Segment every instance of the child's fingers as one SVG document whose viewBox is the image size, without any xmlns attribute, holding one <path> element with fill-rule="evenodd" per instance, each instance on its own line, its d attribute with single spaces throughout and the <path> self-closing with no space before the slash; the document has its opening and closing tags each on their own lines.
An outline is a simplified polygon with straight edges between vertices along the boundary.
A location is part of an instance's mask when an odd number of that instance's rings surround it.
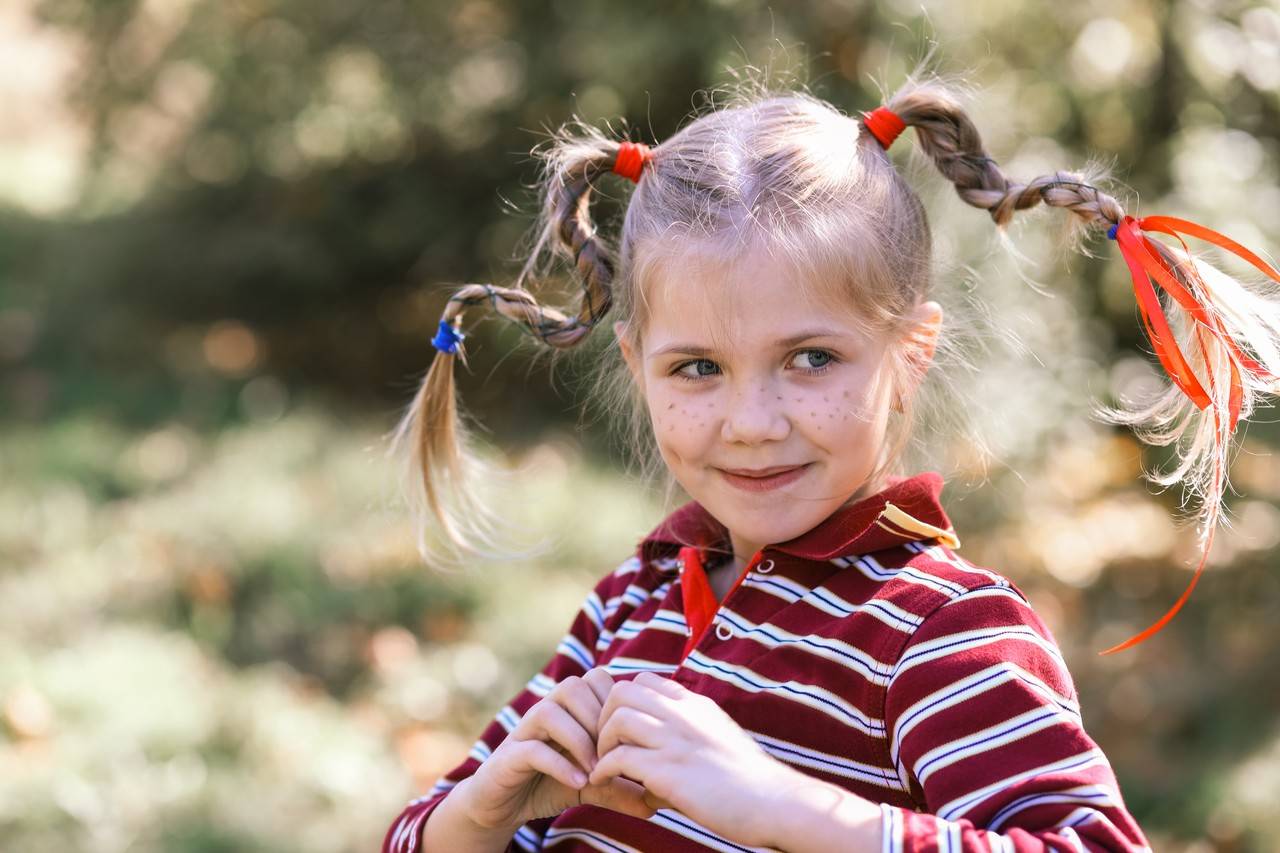
<svg viewBox="0 0 1280 853">
<path fill-rule="evenodd" d="M 587 776 L 573 764 L 567 756 L 557 751 L 549 744 L 540 740 L 521 740 L 512 744 L 513 762 L 516 769 L 533 770 L 551 777 L 572 789 L 580 789 L 587 784 Z"/>
<path fill-rule="evenodd" d="M 594 667 L 582 676 L 582 680 L 592 689 L 601 705 L 605 702 L 615 681 L 604 667 Z"/>
<path fill-rule="evenodd" d="M 587 733 L 593 742 L 598 737 L 598 727 L 603 700 L 599 698 L 597 692 L 585 678 L 572 677 L 559 684 L 547 698 L 560 704 L 571 714 Z"/>
<path fill-rule="evenodd" d="M 611 777 L 626 776 L 643 784 L 653 769 L 654 751 L 633 745 L 622 744 L 612 749 L 602 757 L 588 778 L 592 784 L 600 784 Z"/>
<path fill-rule="evenodd" d="M 613 777 L 603 784 L 589 786 L 583 789 L 581 799 L 584 804 L 600 806 L 641 819 L 649 819 L 658 808 L 667 806 L 651 806 L 646 790 L 641 785 L 621 777 Z"/>
<path fill-rule="evenodd" d="M 544 698 L 528 711 L 511 735 L 521 740 L 551 740 L 564 747 L 577 760 L 584 771 L 589 772 L 595 762 L 596 752 L 594 740 L 572 714 L 555 701 Z"/>
<path fill-rule="evenodd" d="M 602 756 L 621 743 L 636 745 L 652 749 L 658 749 L 663 743 L 663 727 L 661 722 L 649 714 L 630 707 L 619 707 L 610 717 L 601 730 L 596 742 L 597 754 Z"/>
</svg>

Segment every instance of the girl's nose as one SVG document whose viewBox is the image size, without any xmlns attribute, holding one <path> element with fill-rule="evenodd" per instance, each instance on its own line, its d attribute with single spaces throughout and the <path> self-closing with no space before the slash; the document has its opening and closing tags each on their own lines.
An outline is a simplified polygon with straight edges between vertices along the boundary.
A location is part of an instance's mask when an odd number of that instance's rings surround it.
<svg viewBox="0 0 1280 853">
<path fill-rule="evenodd" d="M 790 427 L 785 402 L 768 384 L 755 383 L 734 389 L 730 394 L 722 425 L 722 439 L 730 443 L 756 444 L 785 439 Z"/>
</svg>

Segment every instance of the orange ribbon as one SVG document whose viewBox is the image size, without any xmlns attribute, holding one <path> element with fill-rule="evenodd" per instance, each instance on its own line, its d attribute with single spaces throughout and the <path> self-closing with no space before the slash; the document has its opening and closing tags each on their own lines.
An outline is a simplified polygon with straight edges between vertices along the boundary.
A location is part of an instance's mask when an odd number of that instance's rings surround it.
<svg viewBox="0 0 1280 853">
<path fill-rule="evenodd" d="M 1217 391 L 1203 337 L 1205 331 L 1217 338 L 1230 352 L 1230 385 L 1228 397 L 1229 433 L 1234 433 L 1242 405 L 1243 393 L 1240 368 L 1265 381 L 1274 381 L 1275 377 L 1254 359 L 1245 354 L 1223 327 L 1216 312 L 1206 309 L 1212 303 L 1207 288 L 1192 267 L 1185 267 L 1184 272 L 1192 282 L 1199 285 L 1195 294 L 1180 282 L 1166 261 L 1143 231 L 1161 232 L 1176 237 L 1186 250 L 1182 233 L 1214 244 L 1242 258 L 1279 283 L 1280 273 L 1251 251 L 1222 234 L 1187 220 L 1163 216 L 1151 216 L 1140 219 L 1126 216 L 1107 233 L 1115 240 L 1129 268 L 1144 327 L 1155 353 L 1173 382 L 1202 410 L 1211 405 L 1215 424 L 1215 484 L 1220 484 L 1222 475 L 1220 407 L 1215 404 L 1216 396 L 1205 391 L 1177 344 L 1152 283 L 1159 284 L 1198 323 L 1193 332 L 1205 363 L 1210 390 Z M 1162 629 L 1184 605 L 1203 571 L 1213 540 L 1216 517 L 1209 532 L 1201 559 L 1187 588 L 1175 604 L 1155 623 L 1137 635 L 1100 653 L 1104 655 L 1120 651 L 1142 642 Z"/>
</svg>

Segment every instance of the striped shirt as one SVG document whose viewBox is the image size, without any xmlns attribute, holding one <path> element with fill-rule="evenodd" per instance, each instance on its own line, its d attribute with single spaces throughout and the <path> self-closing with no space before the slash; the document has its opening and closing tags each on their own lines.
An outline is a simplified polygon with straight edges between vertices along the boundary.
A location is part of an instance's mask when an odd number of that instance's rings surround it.
<svg viewBox="0 0 1280 853">
<path fill-rule="evenodd" d="M 419 851 L 423 825 L 433 809 L 498 746 L 526 711 L 562 679 L 603 665 L 617 681 L 651 670 L 712 698 L 774 758 L 880 805 L 883 851 L 1150 851 L 1142 831 L 1126 808 L 1109 761 L 1083 727 L 1077 693 L 1056 641 L 1021 591 L 1009 579 L 957 556 L 959 541 L 938 500 L 944 480 L 935 471 L 892 480 L 884 490 L 838 511 L 801 537 L 758 551 L 721 604 L 699 609 L 697 589 L 706 589 L 697 557 L 707 548 L 727 549 L 728 531 L 695 501 L 678 508 L 638 545 L 637 552 L 595 584 L 549 662 L 494 717 L 463 761 L 405 807 L 386 832 L 382 853 Z M 674 809 L 662 809 L 646 820 L 586 804 L 519 827 L 508 851 L 739 851 L 752 849 L 710 831 Z"/>
</svg>

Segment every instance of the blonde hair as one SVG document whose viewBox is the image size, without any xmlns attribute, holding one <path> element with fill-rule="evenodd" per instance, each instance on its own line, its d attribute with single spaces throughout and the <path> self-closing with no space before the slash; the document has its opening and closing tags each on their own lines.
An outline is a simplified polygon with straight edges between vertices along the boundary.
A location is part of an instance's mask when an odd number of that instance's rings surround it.
<svg viewBox="0 0 1280 853">
<path fill-rule="evenodd" d="M 513 288 L 469 284 L 455 291 L 441 318 L 452 326 L 467 307 L 485 303 L 557 352 L 578 346 L 607 313 L 622 321 L 635 351 L 642 351 L 648 283 L 674 262 L 735 258 L 753 246 L 793 265 L 798 286 L 852 309 L 867 332 L 901 337 L 914 308 L 931 296 L 931 236 L 924 208 L 886 152 L 861 122 L 804 91 L 775 91 L 751 82 L 730 94 L 730 104 L 703 113 L 655 148 L 627 205 L 616 252 L 596 230 L 589 211 L 594 182 L 612 172 L 620 142 L 577 120 L 566 123 L 535 153 L 542 161 L 541 206 L 534 245 Z M 1125 216 L 1119 201 L 1099 188 L 1103 175 L 1061 171 L 1022 182 L 1006 176 L 984 149 L 979 132 L 961 107 L 957 88 L 936 76 L 917 72 L 884 102 L 915 132 L 919 146 L 967 204 L 987 211 L 1001 233 L 1016 212 L 1042 203 L 1072 212 L 1074 245 Z M 430 528 L 442 529 L 453 552 L 508 556 L 495 534 L 497 521 L 473 489 L 474 476 L 491 475 L 475 451 L 455 400 L 452 354 L 439 351 L 393 434 L 392 451 L 401 455 L 421 553 L 431 563 L 449 558 L 427 542 Z M 1179 443 L 1180 463 L 1172 473 L 1148 476 L 1166 485 L 1181 481 L 1202 497 L 1200 519 L 1215 523 L 1223 500 L 1224 442 L 1214 443 L 1215 422 L 1172 386 L 1155 399 L 1128 409 L 1101 408 L 1094 413 L 1110 423 L 1130 425 L 1150 444 Z M 1219 307 L 1226 332 L 1274 373 L 1280 373 L 1280 314 L 1268 295 L 1257 295 L 1215 270 L 1199 276 Z M 594 395 L 649 479 L 665 470 L 651 432 L 642 395 L 613 345 L 595 377 Z M 869 482 L 900 471 L 920 406 L 934 396 L 900 395 L 901 413 L 890 420 L 884 448 Z M 569 260 L 582 286 L 582 300 L 573 311 L 542 306 L 522 284 L 543 275 L 557 259 Z M 1216 378 L 1215 395 L 1224 396 L 1231 355 L 1212 334 L 1203 346 L 1182 347 Z M 889 347 L 887 363 L 895 388 L 921 379 L 909 345 Z M 1203 263 L 1156 242 L 1177 277 L 1188 282 Z M 942 334 L 933 361 L 965 363 L 958 336 Z M 964 412 L 931 410 L 940 431 L 965 428 Z M 1167 310 L 1183 341 L 1197 331 L 1176 305 Z M 1241 417 L 1247 417 L 1265 384 L 1246 380 Z M 946 392 L 950 379 L 942 369 L 934 372 Z M 668 501 L 676 483 L 666 476 Z"/>
</svg>

